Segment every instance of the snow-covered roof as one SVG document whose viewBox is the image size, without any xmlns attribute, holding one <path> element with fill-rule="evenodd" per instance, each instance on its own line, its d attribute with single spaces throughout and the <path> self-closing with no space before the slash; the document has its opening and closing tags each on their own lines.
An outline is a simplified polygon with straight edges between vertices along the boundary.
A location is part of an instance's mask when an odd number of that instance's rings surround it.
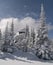
<svg viewBox="0 0 53 65">
<path fill-rule="evenodd" d="M 26 29 L 24 29 L 26 28 L 22 29 L 18 32 L 21 33 L 25 33 Z"/>
</svg>

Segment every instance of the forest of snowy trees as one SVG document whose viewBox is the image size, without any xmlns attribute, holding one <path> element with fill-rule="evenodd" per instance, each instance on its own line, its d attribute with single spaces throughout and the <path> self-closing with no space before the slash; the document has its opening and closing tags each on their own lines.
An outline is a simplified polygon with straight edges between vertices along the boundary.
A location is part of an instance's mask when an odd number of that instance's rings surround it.
<svg viewBox="0 0 53 65">
<path fill-rule="evenodd" d="M 17 34 L 13 33 L 16 32 L 14 30 L 14 26 L 13 19 L 9 30 L 8 26 L 8 21 L 7 23 L 4 34 L 3 35 L 0 28 L 0 50 L 3 52 L 11 53 L 15 52 L 16 49 L 22 50 L 24 52 L 30 52 L 30 51 L 35 54 L 38 58 L 46 60 L 50 60 L 51 59 L 52 61 L 53 57 L 53 43 L 48 37 L 48 30 L 46 22 L 45 14 L 44 9 L 42 4 L 41 6 L 41 10 L 40 19 L 39 23 L 40 25 L 37 30 L 37 33 L 35 33 L 35 29 L 33 28 L 32 27 L 30 32 L 29 30 L 29 26 L 27 24 L 25 28 L 17 32 L 19 32 L 19 35 L 15 36 Z"/>
</svg>

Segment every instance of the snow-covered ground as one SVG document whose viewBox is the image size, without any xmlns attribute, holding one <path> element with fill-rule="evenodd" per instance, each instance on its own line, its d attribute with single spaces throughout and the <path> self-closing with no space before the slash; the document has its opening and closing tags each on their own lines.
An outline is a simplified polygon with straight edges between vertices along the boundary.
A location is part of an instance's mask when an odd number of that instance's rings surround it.
<svg viewBox="0 0 53 65">
<path fill-rule="evenodd" d="M 0 65 L 53 65 L 53 63 L 47 63 L 43 62 L 35 61 L 26 62 L 18 60 L 9 60 L 11 59 L 5 60 L 1 60 L 0 58 Z"/>
<path fill-rule="evenodd" d="M 38 59 L 35 55 L 30 52 L 29 54 L 29 52 L 25 52 L 23 53 L 22 51 L 18 51 L 14 53 L 13 54 L 13 55 L 8 53 L 4 53 L 0 54 L 0 65 L 22 65 L 20 64 L 25 65 L 53 65 L 53 62 L 51 61 L 46 61 Z"/>
</svg>

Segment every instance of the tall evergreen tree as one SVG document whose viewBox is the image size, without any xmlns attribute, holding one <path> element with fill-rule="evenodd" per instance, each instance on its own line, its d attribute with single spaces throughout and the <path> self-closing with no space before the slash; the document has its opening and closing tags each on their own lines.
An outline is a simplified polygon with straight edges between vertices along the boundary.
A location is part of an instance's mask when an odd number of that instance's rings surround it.
<svg viewBox="0 0 53 65">
<path fill-rule="evenodd" d="M 35 40 L 35 32 L 33 27 L 31 30 L 31 36 L 33 40 L 32 43 L 34 46 Z"/>
<path fill-rule="evenodd" d="M 30 26 L 26 25 L 25 37 L 29 37 L 29 27 Z"/>
<path fill-rule="evenodd" d="M 2 37 L 1 28 L 0 30 L 0 50 L 2 46 Z"/>
<path fill-rule="evenodd" d="M 1 30 L 0 28 L 0 41 L 2 39 L 2 35 Z"/>
<path fill-rule="evenodd" d="M 14 25 L 13 20 L 12 20 L 10 32 L 11 40 L 11 45 L 15 44 L 14 43 Z"/>
<path fill-rule="evenodd" d="M 29 41 L 29 28 L 27 24 L 26 27 L 25 35 L 25 39 L 23 39 L 22 43 L 23 41 L 23 51 L 26 52 L 28 51 L 28 47 Z"/>
<path fill-rule="evenodd" d="M 8 44 L 9 39 L 8 38 L 9 35 L 8 30 L 8 23 L 7 21 L 6 30 L 5 28 L 5 33 L 4 44 Z"/>
<path fill-rule="evenodd" d="M 29 43 L 29 27 L 30 26 L 26 25 L 25 37 L 27 40 L 27 46 Z"/>
<path fill-rule="evenodd" d="M 48 30 L 46 24 L 45 14 L 43 6 L 43 4 L 41 4 L 41 8 L 40 21 L 40 26 L 38 30 L 37 40 L 36 44 L 36 48 L 37 50 L 36 55 L 40 58 L 48 59 L 49 54 L 49 50 L 47 49 L 49 49 L 49 45 L 48 34 Z"/>
<path fill-rule="evenodd" d="M 4 39 L 2 40 L 4 40 L 4 44 L 2 45 L 2 49 L 1 50 L 5 52 L 7 52 L 8 46 L 10 45 L 9 40 L 9 36 L 8 25 L 8 21 L 5 29 Z"/>
</svg>

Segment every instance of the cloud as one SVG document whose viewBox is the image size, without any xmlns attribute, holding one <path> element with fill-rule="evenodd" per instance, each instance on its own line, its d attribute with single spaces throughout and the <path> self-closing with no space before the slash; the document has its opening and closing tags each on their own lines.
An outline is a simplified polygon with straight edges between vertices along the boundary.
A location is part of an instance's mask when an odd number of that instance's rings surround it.
<svg viewBox="0 0 53 65">
<path fill-rule="evenodd" d="M 9 27 L 9 29 L 12 22 L 13 19 L 14 25 L 15 30 L 14 28 L 15 32 L 17 32 L 22 29 L 26 27 L 27 24 L 29 27 L 29 28 L 33 28 L 32 27 L 36 29 L 37 27 L 37 20 L 36 20 L 31 17 L 26 17 L 22 19 L 16 18 L 7 18 L 1 19 L 0 26 L 0 27 L 3 33 L 5 30 L 5 28 L 8 21 Z"/>
<path fill-rule="evenodd" d="M 34 13 L 36 12 L 31 12 L 31 15 L 37 17 L 38 17 L 38 14 Z"/>
<path fill-rule="evenodd" d="M 26 13 L 26 16 L 28 16 L 39 17 L 37 16 L 39 15 L 34 12 L 30 12 Z"/>
<path fill-rule="evenodd" d="M 26 13 L 25 17 L 26 16 L 29 16 L 30 14 L 31 13 Z"/>
<path fill-rule="evenodd" d="M 22 29 L 26 27 L 27 24 L 31 30 L 31 28 L 34 28 L 35 30 L 36 33 L 36 30 L 39 26 L 38 22 L 39 24 L 39 20 L 34 19 L 31 17 L 26 17 L 22 19 L 16 18 L 10 17 L 12 18 L 7 18 L 1 19 L 0 23 L 0 27 L 3 33 L 5 30 L 5 28 L 8 21 L 9 27 L 9 29 L 13 19 L 14 24 L 14 28 L 15 32 L 17 32 Z M 46 25 L 48 26 L 48 30 L 53 30 L 53 26 L 50 24 Z"/>
<path fill-rule="evenodd" d="M 47 24 L 49 32 L 51 30 L 53 30 L 53 26 L 50 22 L 49 24 Z"/>
<path fill-rule="evenodd" d="M 28 7 L 26 6 L 28 5 L 24 5 L 24 8 Z"/>
</svg>

